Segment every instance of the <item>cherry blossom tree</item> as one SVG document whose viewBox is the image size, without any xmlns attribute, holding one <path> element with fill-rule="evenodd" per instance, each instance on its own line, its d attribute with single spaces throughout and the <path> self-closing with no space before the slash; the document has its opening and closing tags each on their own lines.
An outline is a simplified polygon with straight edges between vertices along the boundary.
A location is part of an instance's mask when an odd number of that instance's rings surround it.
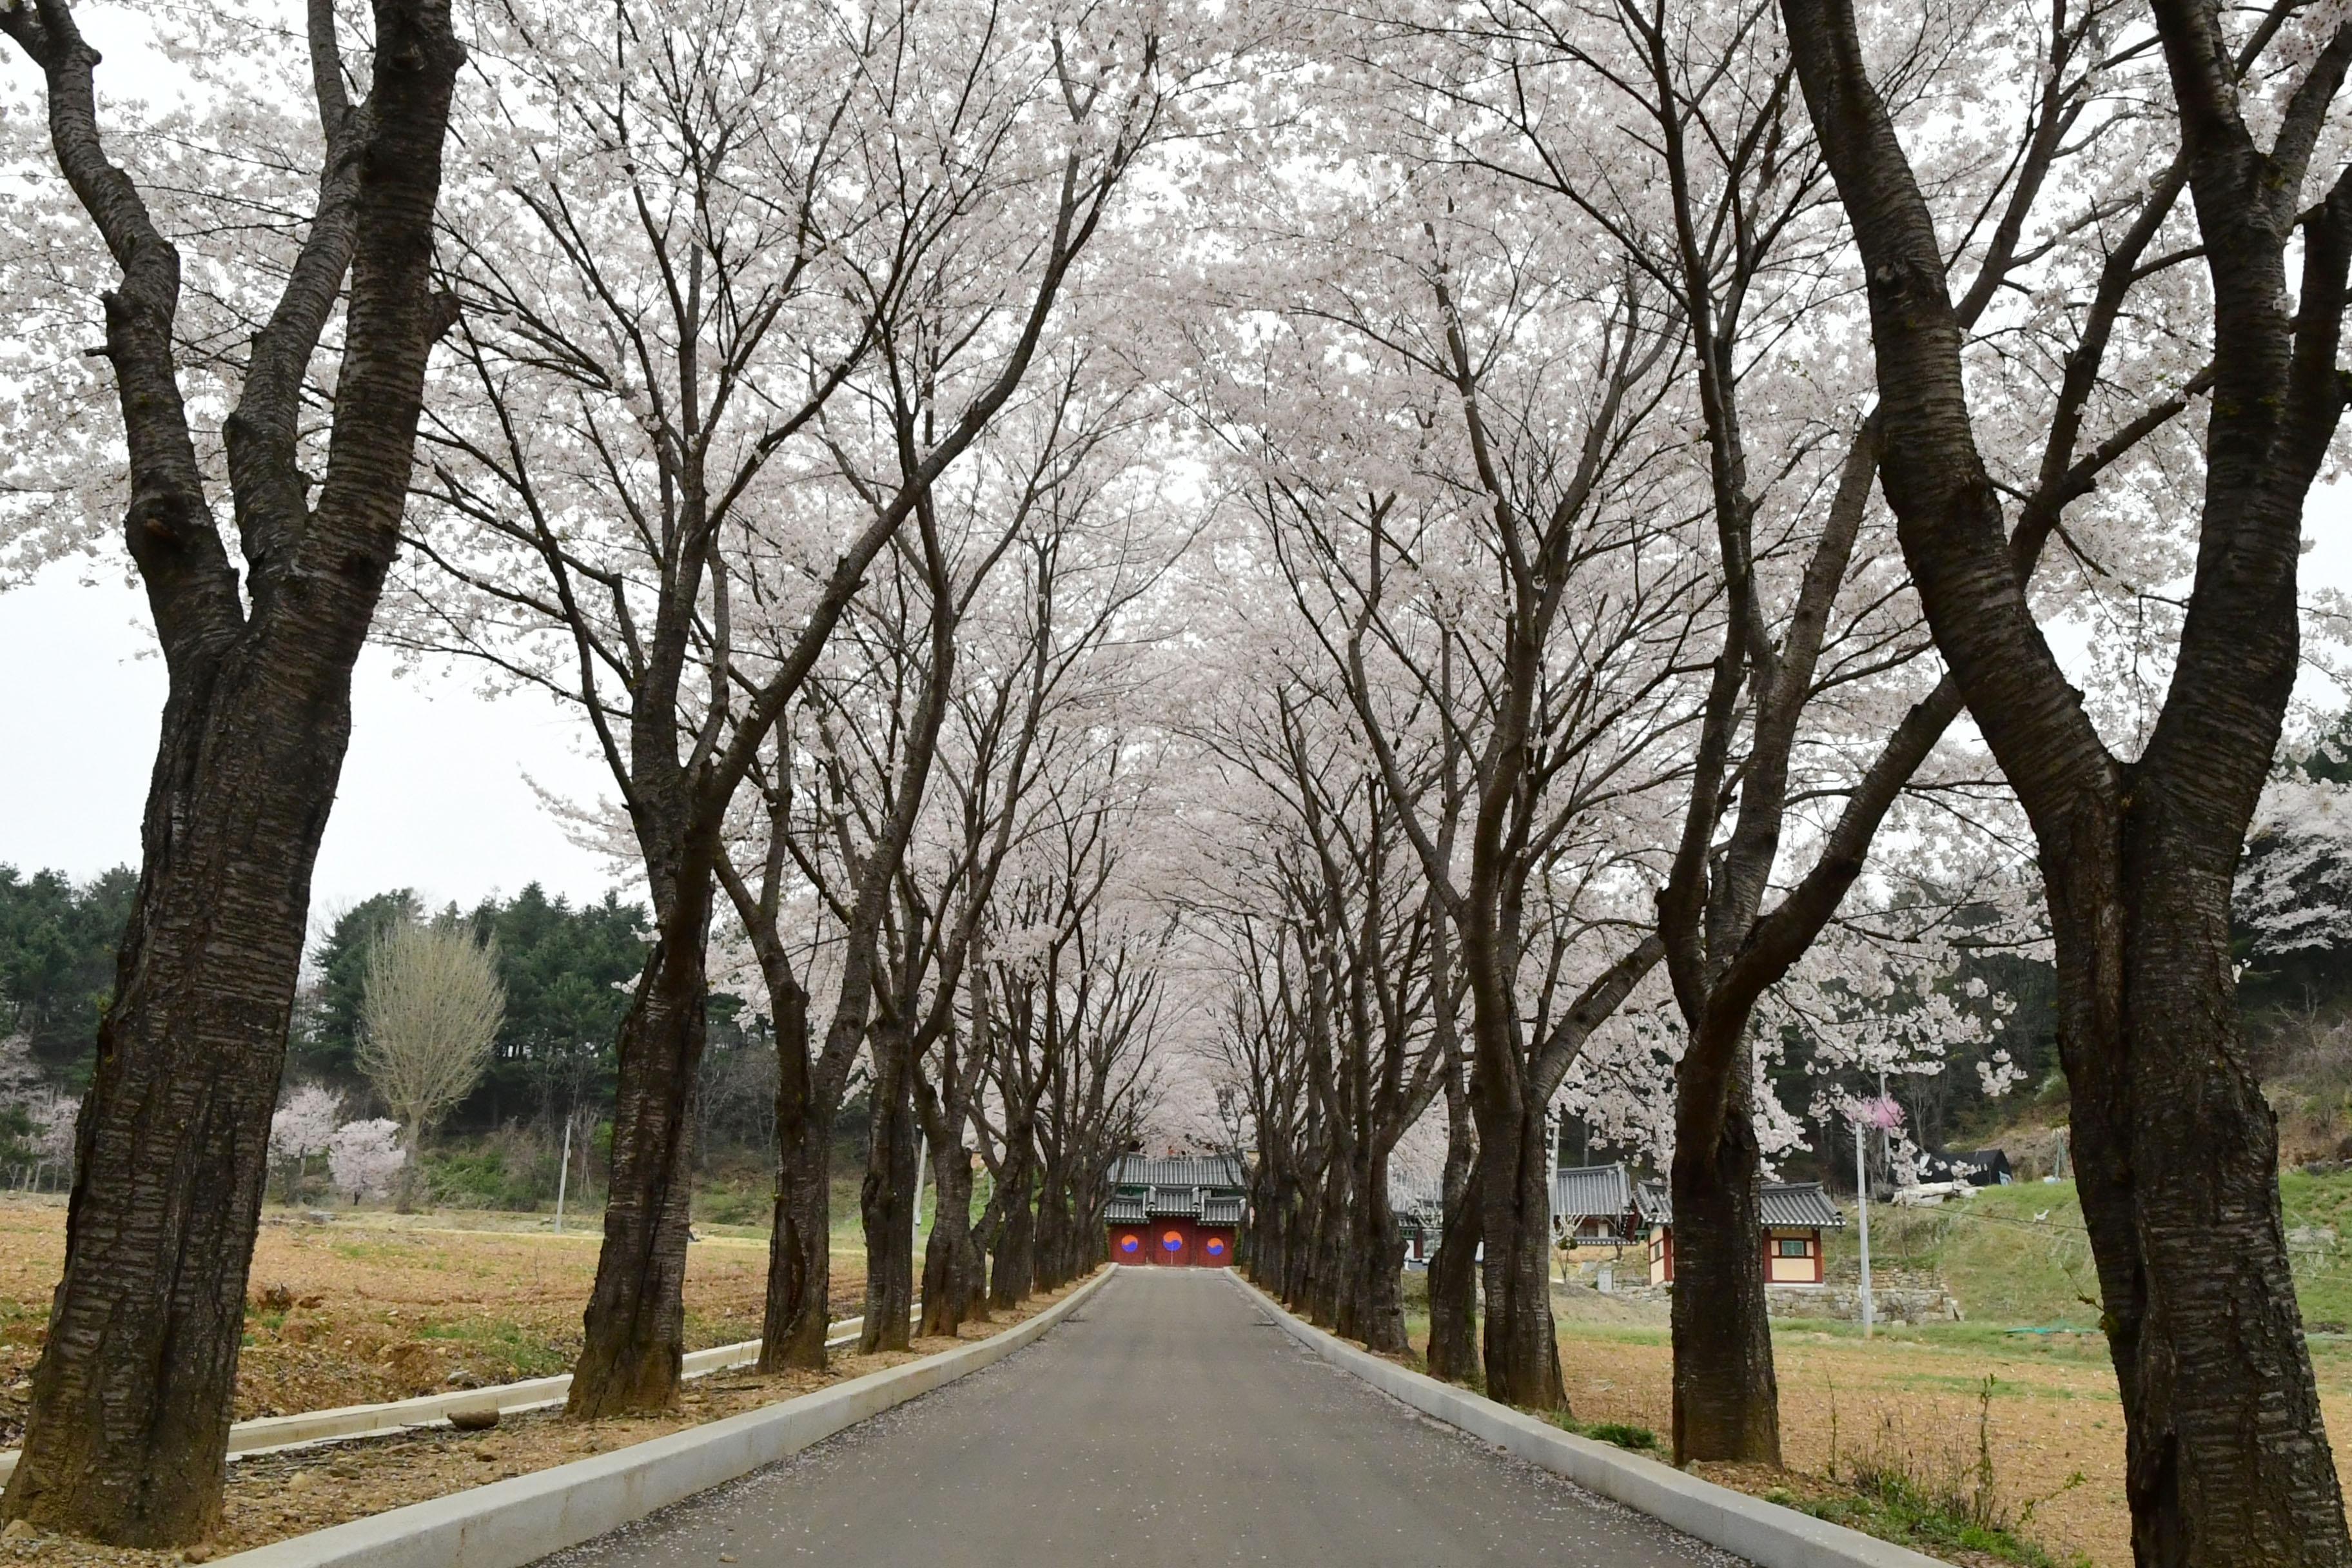
<svg viewBox="0 0 2352 1568">
<path fill-rule="evenodd" d="M 2233 888 L 2233 922 L 2258 960 L 2315 950 L 2334 950 L 2352 942 L 2352 795 L 2343 784 L 2289 773 L 2273 777 L 2264 789 L 2249 826 L 2247 849 Z"/>
<path fill-rule="evenodd" d="M 117 423 L 82 423 L 79 431 L 116 477 L 76 497 L 115 517 L 153 616 L 169 686 L 142 830 L 143 868 L 80 1129 L 65 1268 L 28 1405 L 25 1446 L 0 1507 L 12 1518 L 135 1546 L 192 1543 L 218 1522 L 247 1279 L 267 1173 L 267 1143 L 308 920 L 310 879 L 349 737 L 350 681 L 397 542 L 428 353 L 451 315 L 428 277 L 445 133 L 463 53 L 441 0 L 385 0 L 357 15 L 319 1 L 302 13 L 235 7 L 164 38 L 163 68 L 194 101 L 152 112 L 99 85 L 99 59 L 69 0 L 36 0 L 0 10 L 0 26 L 47 98 L 47 190 L 68 192 L 89 226 L 53 226 L 27 268 L 53 303 L 62 282 L 86 301 L 56 343 L 91 343 L 111 376 Z M 184 314 L 184 246 L 206 280 L 191 293 L 236 303 L 213 320 L 241 349 L 213 359 L 190 398 L 186 344 L 201 325 Z M 234 92 L 204 61 L 250 60 L 255 74 Z M 310 114 L 246 107 L 257 81 Z M 159 165 L 136 156 L 143 132 L 169 152 Z M 339 372 L 317 369 L 331 337 L 340 339 Z M 62 441 L 65 432 L 19 431 L 17 442 Z"/>
<path fill-rule="evenodd" d="M 1889 814 L 1931 810 L 1985 772 L 1962 748 L 1937 746 L 1961 709 L 1959 685 L 1937 668 L 1891 529 L 1874 500 L 1879 427 L 1836 336 L 1854 297 L 1835 240 L 1839 212 L 1769 12 L 1648 2 L 1587 13 L 1504 4 L 1445 41 L 1415 76 L 1451 113 L 1430 125 L 1463 158 L 1554 196 L 1567 212 L 1602 226 L 1673 304 L 1689 341 L 1688 398 L 1701 433 L 1692 479 L 1709 512 L 1726 602 L 1671 872 L 1659 894 L 1658 928 L 1682 1024 L 1674 1153 L 1677 1255 L 1675 1452 L 1680 1458 L 1779 1462 L 1776 1403 L 1755 1209 L 1763 1130 L 1777 1109 L 1757 1098 L 1755 1017 L 1834 920 Z M 2011 395 L 2052 407 L 2040 471 L 2022 489 L 2015 556 L 2025 575 L 2067 504 L 2147 457 L 2152 438 L 2174 441 L 2191 388 L 2094 340 L 2053 400 L 2021 380 Z M 2050 91 L 2022 100 L 2014 158 L 1992 164 L 1962 147 L 1934 171 L 1939 200 L 1990 226 L 1958 318 L 1972 329 L 2020 263 L 2021 228 L 2084 150 L 2065 140 L 2097 22 L 2088 12 L 2054 14 L 2038 40 Z M 1988 19 L 1964 10 L 1933 18 L 1881 67 L 1905 100 L 1931 104 L 1976 68 L 1955 45 Z M 1559 112 L 1588 89 L 1620 99 L 1644 127 L 1600 153 L 1582 136 L 1585 116 Z M 2074 449 L 2093 394 L 2115 431 L 2087 453 Z M 2043 587 L 2044 603 L 2078 584 Z"/>
<path fill-rule="evenodd" d="M 2074 1161 L 2127 1427 L 2126 1496 L 2140 1562 L 2344 1562 L 2352 1547 L 2297 1311 L 2280 1217 L 2275 1129 L 2235 1020 L 2230 926 L 2233 874 L 2273 755 L 2297 663 L 2296 570 L 2304 502 L 2334 439 L 2347 395 L 2338 360 L 2352 245 L 2352 182 L 2331 120 L 2352 51 L 2352 25 L 2336 6 L 2229 13 L 2210 0 L 2157 0 L 2147 20 L 2100 13 L 2079 58 L 2040 75 L 2042 95 L 2063 105 L 2049 135 L 2105 141 L 2104 198 L 2073 230 L 2054 226 L 2036 248 L 2057 260 L 2068 237 L 2093 253 L 2089 289 L 2039 288 L 2028 299 L 2065 304 L 2047 365 L 2063 379 L 2099 374 L 2102 349 L 2145 332 L 2189 393 L 2212 392 L 2169 513 L 2118 510 L 2105 536 L 2071 542 L 2146 585 L 2184 579 L 2168 679 L 2118 725 L 2086 700 L 2058 661 L 2021 581 L 2038 519 L 2013 504 L 2018 452 L 2003 444 L 2022 401 L 1967 379 L 1965 309 L 1950 284 L 1952 216 L 1937 213 L 1864 42 L 1870 24 L 1846 0 L 1783 0 L 1789 49 L 1864 269 L 1886 454 L 1881 478 L 1938 647 L 2034 828 L 2055 949 L 2062 1057 L 2071 1086 Z M 2036 446 L 2043 472 L 2078 463 L 2072 427 Z"/>
<path fill-rule="evenodd" d="M 391 1194 L 411 1160 L 399 1122 L 388 1118 L 347 1122 L 335 1130 L 326 1144 L 330 1175 L 337 1193 L 349 1193 L 354 1205 L 363 1198 L 383 1198 Z"/>
<path fill-rule="evenodd" d="M 665 1406 L 675 1397 L 681 1354 L 692 1089 L 706 1032 L 703 1001 L 718 856 L 734 799 L 875 563 L 1021 387 L 1054 325 L 1058 300 L 1142 155 L 1164 132 L 1170 89 L 1158 16 L 1091 13 L 1070 27 L 1046 8 L 895 6 L 856 17 L 820 5 L 677 7 L 583 24 L 578 13 L 514 2 L 497 12 L 512 102 L 544 103 L 545 116 L 488 112 L 468 132 L 480 155 L 447 232 L 459 291 L 469 298 L 462 384 L 435 427 L 434 522 L 418 542 L 439 571 L 417 580 L 409 637 L 478 655 L 579 705 L 611 770 L 653 890 L 656 942 L 622 1031 L 611 1202 L 571 1409 L 586 1415 Z M 757 605 L 760 624 L 793 632 L 772 647 L 739 637 L 738 616 Z"/>
<path fill-rule="evenodd" d="M 280 1166 L 283 1201 L 290 1205 L 299 1202 L 308 1160 L 327 1152 L 342 1113 L 342 1096 L 316 1083 L 298 1086 L 271 1118 L 268 1152 Z"/>
<path fill-rule="evenodd" d="M 1337 672 L 1412 849 L 1449 923 L 1470 1003 L 1470 1105 L 1479 1147 L 1478 1236 L 1484 1246 L 1485 1378 L 1499 1398 L 1549 1408 L 1564 1400 L 1549 1312 L 1547 1108 L 1580 1049 L 1662 956 L 1656 937 L 1621 935 L 1647 894 L 1640 870 L 1622 854 L 1624 816 L 1675 768 L 1706 592 L 1675 511 L 1661 500 L 1655 424 L 1679 335 L 1600 235 L 1560 234 L 1507 192 L 1478 204 L 1426 197 L 1410 180 L 1367 199 L 1348 190 L 1294 216 L 1303 259 L 1295 304 L 1276 332 L 1220 348 L 1202 412 L 1234 454 L 1307 624 Z M 1409 748 L 1390 700 L 1411 692 L 1434 743 Z"/>
</svg>

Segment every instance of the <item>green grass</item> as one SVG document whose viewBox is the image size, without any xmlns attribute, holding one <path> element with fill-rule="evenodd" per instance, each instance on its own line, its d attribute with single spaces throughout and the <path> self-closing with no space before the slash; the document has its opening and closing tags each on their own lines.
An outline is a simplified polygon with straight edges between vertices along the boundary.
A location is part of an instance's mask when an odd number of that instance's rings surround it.
<svg viewBox="0 0 2352 1568">
<path fill-rule="evenodd" d="M 2073 1184 L 2026 1184 L 1991 1189 L 1929 1209 L 1874 1205 L 1870 1214 L 1874 1266 L 1937 1270 L 1970 1319 L 1977 1321 L 2093 1328 L 2097 1324 L 2096 1281 Z M 1826 1235 L 1827 1265 L 1833 1278 L 1853 1279 L 1858 1263 L 1858 1229 L 1852 1225 Z"/>
<path fill-rule="evenodd" d="M 576 1352 L 565 1346 L 551 1343 L 510 1321 L 479 1320 L 462 1321 L 425 1321 L 413 1330 L 415 1339 L 481 1351 L 500 1363 L 513 1366 L 520 1377 L 549 1376 L 571 1369 Z"/>
<path fill-rule="evenodd" d="M 2105 1356 L 2104 1345 L 2096 1342 L 2098 1288 L 2074 1184 L 2065 1182 L 1983 1189 L 1970 1198 L 1919 1209 L 1874 1205 L 1870 1214 L 1874 1265 L 1936 1269 L 1973 1323 L 2064 1328 L 2091 1333 L 2091 1353 Z M 2352 1317 L 2352 1173 L 2314 1175 L 2290 1170 L 2281 1176 L 2282 1203 L 2297 1290 L 2306 1325 L 2321 1334 L 2343 1332 Z M 1853 1278 L 1858 1258 L 1857 1230 L 1851 1225 L 1827 1236 L 1827 1263 L 1833 1277 Z"/>
<path fill-rule="evenodd" d="M 1636 1453 L 1658 1453 L 1658 1434 L 1646 1427 L 1634 1427 L 1633 1423 L 1621 1420 L 1598 1420 L 1576 1428 L 1577 1433 L 1590 1437 L 1598 1444 L 1615 1444 L 1620 1448 L 1632 1448 Z"/>
<path fill-rule="evenodd" d="M 2004 1526 L 1986 1523 L 1955 1511 L 1901 1477 L 1877 1477 L 1866 1485 L 1858 1480 L 1851 1492 L 1826 1498 L 1802 1499 L 1783 1489 L 1766 1492 L 1763 1499 L 1894 1543 L 1928 1552 L 1960 1550 L 1980 1552 L 2025 1568 L 2078 1568 L 2087 1560 L 2077 1558 L 2066 1564 L 2032 1541 Z"/>
<path fill-rule="evenodd" d="M 1988 1373 L 1966 1382 L 1979 1398 L 1973 1445 L 1944 1425 L 1915 1436 L 1900 1408 L 1882 1411 L 1864 1449 L 1840 1456 L 1833 1439 L 1827 1477 L 1831 1490 L 1799 1497 L 1767 1493 L 1767 1500 L 1800 1508 L 1814 1516 L 1890 1541 L 1936 1552 L 1969 1551 L 2030 1568 L 2062 1568 L 2055 1558 L 2026 1532 L 2039 1507 L 2084 1483 L 2080 1471 L 2013 1513 L 2000 1499 L 1991 1415 L 1994 1400 L 2021 1392 Z"/>
</svg>

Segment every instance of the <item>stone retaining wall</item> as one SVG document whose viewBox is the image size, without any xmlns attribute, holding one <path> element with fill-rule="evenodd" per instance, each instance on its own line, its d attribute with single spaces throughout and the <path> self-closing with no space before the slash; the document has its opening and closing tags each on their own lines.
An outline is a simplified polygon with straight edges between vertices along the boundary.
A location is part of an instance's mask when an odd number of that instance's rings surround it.
<svg viewBox="0 0 2352 1568">
<path fill-rule="evenodd" d="M 1874 1268 L 1872 1294 L 1874 1321 L 1912 1323 L 1961 1321 L 1964 1315 L 1960 1305 L 1933 1270 Z M 1771 1285 L 1766 1290 L 1768 1311 L 1775 1318 L 1804 1318 L 1858 1321 L 1861 1315 L 1858 1277 L 1851 1277 L 1817 1285 Z M 1672 1285 L 1622 1286 L 1610 1294 L 1633 1300 L 1664 1303 L 1671 1300 Z"/>
</svg>

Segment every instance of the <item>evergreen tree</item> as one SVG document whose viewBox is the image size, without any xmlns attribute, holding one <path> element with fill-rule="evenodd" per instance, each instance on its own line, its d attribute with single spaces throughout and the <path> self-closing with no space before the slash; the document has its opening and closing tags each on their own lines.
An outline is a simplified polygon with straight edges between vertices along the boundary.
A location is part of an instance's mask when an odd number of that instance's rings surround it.
<svg viewBox="0 0 2352 1568">
<path fill-rule="evenodd" d="M 0 864 L 0 1035 L 22 1031 L 29 1037 L 33 1058 L 61 1086 L 79 1092 L 87 1086 L 98 1020 L 113 995 L 115 951 L 136 889 L 137 876 L 129 867 L 118 867 L 77 888 L 62 872 L 43 869 L 26 879 L 15 868 Z"/>
</svg>

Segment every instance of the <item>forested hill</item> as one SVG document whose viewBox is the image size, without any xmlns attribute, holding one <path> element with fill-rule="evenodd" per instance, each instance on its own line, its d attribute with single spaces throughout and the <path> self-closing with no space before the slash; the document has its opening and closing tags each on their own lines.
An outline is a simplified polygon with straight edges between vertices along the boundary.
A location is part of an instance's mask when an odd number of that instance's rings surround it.
<svg viewBox="0 0 2352 1568">
<path fill-rule="evenodd" d="M 614 1039 L 648 942 L 646 910 L 614 894 L 577 905 L 532 883 L 511 897 L 430 911 L 412 889 L 386 889 L 328 920 L 306 969 L 289 1047 L 288 1078 L 363 1090 L 354 1057 L 366 947 L 400 920 L 457 920 L 494 949 L 508 1005 L 485 1079 L 450 1122 L 459 1132 L 546 1118 L 558 1100 L 600 1111 L 611 1102 Z M 2280 1111 L 2289 1163 L 2347 1157 L 2352 1132 L 2336 1104 L 2352 1087 L 2352 712 L 2305 754 L 2283 764 L 2251 836 L 2239 895 L 2240 1005 Z M 86 1086 L 95 1026 L 113 986 L 113 952 L 137 879 L 126 866 L 78 884 L 54 869 L 26 874 L 0 864 L 0 1023 L 26 1037 L 46 1088 L 77 1094 Z M 2063 1121 L 2064 1089 L 2056 1057 L 2049 963 L 2002 947 L 1968 951 L 1942 988 L 1960 1009 L 1982 1014 L 1982 1038 L 1943 1058 L 1940 1072 L 1897 1076 L 1888 1085 L 1926 1147 L 1969 1146 L 2009 1130 Z M 1799 1041 L 1781 1064 L 1785 1101 L 1801 1106 L 1814 1056 Z M 732 997 L 713 998 L 721 1073 L 729 1047 L 742 1043 Z M 1979 1068 L 2003 1052 L 2020 1076 L 2006 1095 L 1988 1096 Z M 1801 1153 L 1790 1162 L 1791 1173 L 1845 1176 Z M 719 1110 L 739 1098 L 720 1089 Z"/>
<path fill-rule="evenodd" d="M 78 1091 L 86 1086 L 97 1020 L 113 992 L 115 948 L 131 907 L 138 876 L 130 867 L 118 867 L 80 886 L 56 871 L 43 870 L 26 877 L 12 867 L 0 864 L 0 1036 L 24 1035 L 29 1043 L 32 1058 L 57 1084 Z"/>
<path fill-rule="evenodd" d="M 305 967 L 289 1046 L 287 1077 L 355 1091 L 365 1086 L 354 1058 L 367 949 L 397 921 L 432 920 L 458 922 L 493 950 L 506 1003 L 494 1055 L 481 1084 L 453 1121 L 460 1129 L 530 1117 L 551 1093 L 609 1103 L 613 1050 L 622 1013 L 648 945 L 645 909 L 608 892 L 601 900 L 576 904 L 533 883 L 509 898 L 430 911 L 413 889 L 388 889 L 331 917 Z M 114 954 L 136 881 L 135 871 L 121 867 L 80 885 L 47 869 L 26 876 L 0 865 L 0 1036 L 24 1034 L 47 1087 L 78 1092 L 87 1086 L 96 1024 L 112 992 Z"/>
</svg>

